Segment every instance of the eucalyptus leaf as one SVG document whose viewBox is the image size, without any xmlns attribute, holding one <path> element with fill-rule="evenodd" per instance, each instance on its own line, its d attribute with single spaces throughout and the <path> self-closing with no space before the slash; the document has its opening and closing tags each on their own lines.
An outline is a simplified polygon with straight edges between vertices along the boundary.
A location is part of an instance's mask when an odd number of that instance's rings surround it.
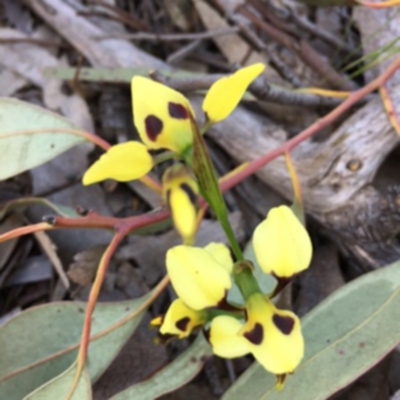
<svg viewBox="0 0 400 400">
<path fill-rule="evenodd" d="M 81 336 L 85 307 L 85 303 L 79 302 L 62 302 L 48 304 L 32 308 L 19 314 L 0 327 L 0 347 L 2 351 L 0 359 L 0 399 L 15 400 L 20 400 L 35 389 L 62 373 L 74 362 Z M 92 319 L 91 340 L 88 353 L 88 371 L 92 381 L 97 379 L 104 371 L 137 327 L 143 315 L 143 311 L 132 317 L 136 310 L 141 307 L 146 300 L 147 296 L 135 300 L 112 303 L 101 303 L 96 306 Z"/>
<path fill-rule="evenodd" d="M 80 130 L 67 120 L 57 114 L 31 104 L 16 99 L 0 98 L 0 180 L 3 180 L 40 165 L 50 160 L 69 149 L 85 141 L 83 137 L 71 133 L 44 131 L 49 130 L 63 129 Z"/>
<path fill-rule="evenodd" d="M 352 382 L 373 366 L 400 343 L 400 262 L 391 265 L 367 274 L 349 283 L 331 295 L 304 317 L 302 323 L 305 342 L 305 357 L 293 376 L 289 376 L 281 393 L 274 390 L 275 378 L 257 364 L 252 365 L 224 395 L 222 400 L 240 400 L 247 398 L 258 400 L 311 400 L 324 400 Z"/>
<path fill-rule="evenodd" d="M 48 400 L 63 399 L 70 389 L 74 380 L 76 371 L 76 362 L 73 365 L 60 375 L 40 387 L 33 392 L 26 396 L 23 400 Z M 70 400 L 92 400 L 92 394 L 90 378 L 86 366 L 81 374 L 76 388 Z"/>
<path fill-rule="evenodd" d="M 133 399 L 148 400 L 153 400 L 165 394 L 173 391 L 181 387 L 195 377 L 201 370 L 206 359 L 212 355 L 211 347 L 204 338 L 203 334 L 199 334 L 194 343 L 171 363 L 159 372 L 147 380 L 134 385 L 112 397 L 110 400 L 129 400 Z"/>
</svg>

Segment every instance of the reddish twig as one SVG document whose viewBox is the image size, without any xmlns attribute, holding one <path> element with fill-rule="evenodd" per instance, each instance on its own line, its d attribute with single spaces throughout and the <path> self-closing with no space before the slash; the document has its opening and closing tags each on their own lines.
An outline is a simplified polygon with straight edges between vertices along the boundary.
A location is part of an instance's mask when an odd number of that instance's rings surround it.
<svg viewBox="0 0 400 400">
<path fill-rule="evenodd" d="M 356 0 L 357 3 L 363 6 L 374 9 L 380 9 L 389 8 L 397 6 L 400 6 L 400 0 L 388 0 L 377 3 L 372 2 L 368 1 Z"/>
<path fill-rule="evenodd" d="M 308 139 L 333 122 L 341 115 L 361 99 L 370 93 L 382 87 L 400 67 L 400 57 L 393 61 L 387 69 L 378 77 L 367 85 L 360 89 L 351 93 L 347 99 L 325 116 L 318 120 L 309 127 L 293 138 L 267 154 L 251 162 L 234 176 L 222 183 L 221 190 L 225 191 L 230 189 L 254 173 L 277 157 L 285 153 L 290 151 L 301 143 Z"/>
<path fill-rule="evenodd" d="M 95 279 L 91 288 L 85 311 L 84 321 L 79 349 L 77 357 L 77 365 L 74 380 L 70 387 L 65 399 L 66 400 L 70 400 L 77 386 L 80 376 L 85 364 L 90 337 L 91 323 L 91 319 L 105 275 L 112 256 L 120 243 L 128 232 L 126 228 L 121 230 L 117 230 L 107 248 L 103 254 L 98 267 Z"/>
<path fill-rule="evenodd" d="M 384 108 L 388 117 L 389 121 L 396 132 L 400 135 L 400 123 L 399 119 L 398 119 L 387 89 L 385 85 L 382 85 L 379 90 Z"/>
</svg>

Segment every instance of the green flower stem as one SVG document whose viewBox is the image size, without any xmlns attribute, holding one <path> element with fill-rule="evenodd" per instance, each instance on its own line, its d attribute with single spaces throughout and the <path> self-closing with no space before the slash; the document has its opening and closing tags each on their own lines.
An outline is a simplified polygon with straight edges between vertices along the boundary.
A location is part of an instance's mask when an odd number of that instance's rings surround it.
<svg viewBox="0 0 400 400">
<path fill-rule="evenodd" d="M 223 203 L 224 211 L 223 213 L 220 213 L 220 215 L 216 214 L 217 217 L 220 224 L 223 229 L 233 253 L 237 261 L 242 261 L 244 258 L 241 250 L 236 239 L 231 226 L 229 222 L 225 206 L 225 203 Z"/>
<path fill-rule="evenodd" d="M 244 317 L 244 312 L 242 311 L 236 311 L 216 310 L 208 310 L 207 313 L 207 320 L 210 321 L 215 318 L 219 316 L 229 316 L 238 319 L 243 319 Z"/>
<path fill-rule="evenodd" d="M 156 155 L 153 157 L 153 161 L 154 165 L 157 165 L 166 161 L 173 159 L 175 156 L 175 154 L 174 153 L 170 151 L 167 151 Z"/>
<path fill-rule="evenodd" d="M 212 125 L 212 124 L 207 118 L 206 120 L 200 129 L 200 131 L 199 129 L 201 135 L 204 135 L 209 129 Z"/>
<path fill-rule="evenodd" d="M 245 301 L 252 295 L 255 293 L 260 293 L 261 291 L 259 286 L 253 274 L 253 268 L 252 264 L 248 261 L 242 261 L 235 264 L 233 268 L 233 272 L 234 280 L 240 291 Z"/>
</svg>

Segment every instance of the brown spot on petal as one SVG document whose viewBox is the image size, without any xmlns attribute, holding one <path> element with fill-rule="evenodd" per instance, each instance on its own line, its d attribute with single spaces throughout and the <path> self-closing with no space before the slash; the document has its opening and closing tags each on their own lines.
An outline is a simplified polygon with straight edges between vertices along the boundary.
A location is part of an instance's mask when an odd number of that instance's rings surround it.
<svg viewBox="0 0 400 400">
<path fill-rule="evenodd" d="M 176 321 L 175 325 L 177 329 L 182 330 L 180 331 L 185 332 L 190 321 L 190 319 L 189 317 L 185 317 L 181 319 L 177 321 Z"/>
<path fill-rule="evenodd" d="M 197 197 L 193 190 L 188 184 L 184 183 L 182 183 L 181 185 L 180 183 L 180 188 L 186 193 L 188 197 L 190 202 L 194 205 L 195 205 L 197 201 Z"/>
<path fill-rule="evenodd" d="M 225 290 L 225 292 L 224 296 L 215 306 L 211 307 L 209 307 L 209 309 L 229 311 L 236 312 L 240 311 L 238 312 L 244 311 L 243 308 L 238 307 L 231 304 L 226 300 L 227 292 L 227 290 Z"/>
<path fill-rule="evenodd" d="M 274 314 L 272 320 L 275 325 L 283 334 L 288 335 L 292 332 L 294 325 L 295 322 L 293 318 L 288 316 L 281 316 L 277 314 Z"/>
<path fill-rule="evenodd" d="M 256 345 L 258 345 L 262 343 L 263 339 L 263 328 L 261 324 L 257 323 L 256 323 L 251 331 L 247 332 L 244 333 L 243 336 L 252 343 Z"/>
<path fill-rule="evenodd" d="M 149 139 L 153 141 L 156 141 L 158 135 L 162 132 L 163 126 L 163 122 L 157 117 L 153 115 L 151 115 L 145 118 L 145 125 L 146 133 Z"/>
<path fill-rule="evenodd" d="M 168 105 L 168 110 L 169 114 L 172 118 L 179 119 L 187 119 L 188 117 L 188 112 L 186 108 L 182 105 L 177 103 L 169 102 Z"/>
</svg>

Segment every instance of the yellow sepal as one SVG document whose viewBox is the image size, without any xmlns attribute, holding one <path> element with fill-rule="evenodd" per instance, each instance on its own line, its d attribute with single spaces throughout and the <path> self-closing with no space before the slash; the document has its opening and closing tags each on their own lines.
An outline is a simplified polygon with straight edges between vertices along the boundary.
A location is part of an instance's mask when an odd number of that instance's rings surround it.
<svg viewBox="0 0 400 400">
<path fill-rule="evenodd" d="M 197 204 L 198 186 L 189 169 L 184 164 L 175 164 L 167 169 L 164 174 L 162 180 L 162 187 L 164 200 L 170 208 L 174 225 L 178 232 L 182 236 L 184 244 L 192 244 L 197 228 Z"/>
<path fill-rule="evenodd" d="M 195 310 L 200 310 L 211 307 L 217 306 L 225 297 L 227 292 L 231 286 L 231 279 L 230 274 L 225 266 L 223 266 L 205 249 L 197 247 L 191 247 L 183 245 L 179 245 L 168 250 L 166 257 L 166 267 L 173 287 L 178 296 L 186 305 Z"/>
<path fill-rule="evenodd" d="M 252 243 L 256 259 L 261 268 L 265 273 L 272 274 L 280 278 L 289 278 L 305 269 L 309 266 L 312 255 L 312 246 L 310 238 L 306 230 L 290 208 L 284 205 L 270 209 L 266 219 L 257 226 L 254 232 Z"/>
<path fill-rule="evenodd" d="M 139 76 L 134 76 L 131 82 L 131 90 L 132 96 L 134 124 L 142 140 L 149 149 L 168 149 L 179 154 L 184 153 L 192 144 L 192 121 L 194 118 L 194 113 L 188 100 L 180 93 L 164 85 L 147 78 Z"/>
<path fill-rule="evenodd" d="M 142 143 L 133 141 L 119 144 L 113 146 L 94 163 L 85 173 L 82 179 L 83 185 L 88 185 L 108 179 L 113 179 L 121 182 L 125 182 L 141 178 L 147 174 L 153 167 L 153 161 L 146 147 Z"/>
<path fill-rule="evenodd" d="M 254 79 L 261 74 L 265 67 L 262 63 L 259 63 L 240 69 L 231 75 L 220 79 L 213 84 L 207 93 L 203 102 L 202 108 L 208 121 L 213 124 L 221 121 L 227 117 L 236 108 L 247 88 Z"/>
<path fill-rule="evenodd" d="M 170 306 L 164 318 L 159 332 L 164 335 L 168 334 L 177 336 L 181 339 L 189 336 L 193 329 L 202 325 L 206 322 L 207 314 L 205 311 L 196 311 L 190 308 L 180 299 L 176 299 Z"/>
</svg>

